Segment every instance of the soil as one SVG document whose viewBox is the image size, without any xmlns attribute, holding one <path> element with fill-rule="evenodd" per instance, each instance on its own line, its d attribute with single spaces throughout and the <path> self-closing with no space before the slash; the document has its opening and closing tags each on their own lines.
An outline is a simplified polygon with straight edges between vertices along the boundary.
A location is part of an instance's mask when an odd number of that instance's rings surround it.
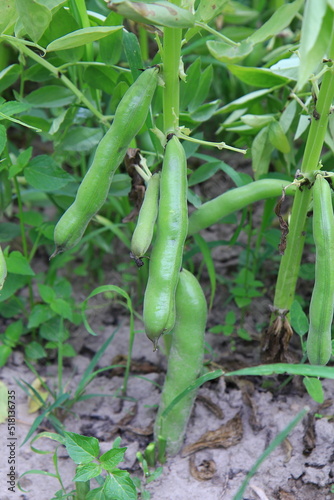
<svg viewBox="0 0 334 500">
<path fill-rule="evenodd" d="M 307 416 L 292 430 L 287 439 L 266 458 L 251 480 L 243 496 L 244 500 L 333 500 L 334 495 L 331 491 L 334 481 L 334 385 L 332 381 L 324 381 L 325 402 L 322 406 L 314 402 L 307 394 L 301 378 L 295 377 L 289 381 L 287 376 L 235 378 L 221 378 L 207 383 L 200 389 L 188 427 L 183 450 L 176 456 L 168 459 L 160 476 L 147 485 L 135 453 L 142 451 L 153 438 L 152 428 L 160 393 L 158 386 L 163 384 L 166 362 L 162 347 L 155 353 L 143 330 L 143 324 L 137 320 L 133 359 L 126 400 L 115 397 L 123 383 L 123 371 L 112 370 L 104 371 L 89 384 L 86 392 L 105 395 L 76 403 L 70 411 L 62 415 L 65 430 L 99 438 L 101 453 L 110 449 L 115 438 L 120 435 L 122 446 L 128 447 L 121 467 L 140 479 L 153 500 L 233 500 L 244 479 L 257 460 L 279 432 L 283 430 L 303 408 L 308 408 Z M 228 288 L 219 282 L 213 307 L 208 320 L 208 328 L 223 323 L 227 311 L 234 310 L 252 339 L 247 341 L 234 334 L 230 337 L 206 333 L 207 348 L 206 361 L 213 369 L 219 367 L 227 371 L 261 363 L 261 330 L 268 321 L 275 276 L 264 268 L 263 277 L 267 290 L 263 297 L 256 298 L 243 319 L 233 302 L 228 300 Z M 127 355 L 129 334 L 129 317 L 116 305 L 89 313 L 90 324 L 98 336 L 94 337 L 88 334 L 83 325 L 71 333 L 71 342 L 79 355 L 65 360 L 63 377 L 67 392 L 73 393 L 91 359 L 106 339 L 116 331 L 115 336 L 99 362 L 97 369 L 118 363 Z M 0 378 L 9 390 L 14 390 L 16 398 L 16 472 L 18 477 L 32 469 L 55 473 L 52 454 L 39 454 L 31 450 L 29 443 L 20 446 L 38 413 L 29 414 L 27 396 L 19 386 L 19 381 L 33 382 L 35 376 L 25 364 L 21 352 L 15 352 L 1 372 Z M 25 492 L 7 490 L 8 456 L 7 451 L 0 455 L 0 500 L 51 500 L 60 486 L 53 477 L 31 473 L 23 476 L 20 483 Z M 230 276 L 236 272 L 241 246 L 221 246 L 214 249 L 213 255 L 217 271 L 221 276 Z M 70 491 L 76 467 L 61 445 L 58 449 L 59 469 L 64 486 Z M 195 443 L 208 431 L 217 431 L 219 439 L 216 447 L 202 449 L 186 456 L 187 447 Z M 57 386 L 57 362 L 36 365 L 36 370 L 53 387 Z M 226 189 L 226 180 L 222 174 L 217 174 L 205 187 L 205 195 L 211 197 Z M 217 225 L 201 234 L 208 240 L 229 239 L 227 226 Z M 293 359 L 300 359 L 300 340 L 295 334 L 290 343 L 289 351 Z M 49 439 L 41 439 L 34 443 L 37 448 L 53 452 L 57 444 Z M 7 450 L 7 423 L 0 426 L 1 450 Z M 106 273 L 104 284 L 120 284 L 121 277 Z M 210 292 L 208 277 L 204 270 L 200 281 L 208 297 Z M 55 431 L 45 419 L 39 427 L 39 431 Z M 83 297 L 81 282 L 75 286 L 78 303 Z M 263 205 L 259 204 L 254 213 L 254 222 L 259 219 Z"/>
</svg>

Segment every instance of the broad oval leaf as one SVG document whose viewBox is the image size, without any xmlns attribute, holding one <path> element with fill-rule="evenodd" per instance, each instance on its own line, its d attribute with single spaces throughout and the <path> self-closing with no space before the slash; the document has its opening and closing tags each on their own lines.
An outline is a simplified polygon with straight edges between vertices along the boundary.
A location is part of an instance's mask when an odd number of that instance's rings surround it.
<svg viewBox="0 0 334 500">
<path fill-rule="evenodd" d="M 116 31 L 123 29 L 123 26 L 98 26 L 94 27 L 91 27 L 80 29 L 57 39 L 50 43 L 46 48 L 47 52 L 65 50 L 81 46 L 93 42 L 109 35 Z"/>
<path fill-rule="evenodd" d="M 251 53 L 253 49 L 253 45 L 251 41 L 246 40 L 235 46 L 232 46 L 224 42 L 220 41 L 208 41 L 207 46 L 209 51 L 214 58 L 222 62 L 231 64 L 236 63 L 242 61 L 245 57 Z"/>
<path fill-rule="evenodd" d="M 228 65 L 229 71 L 234 75 L 241 81 L 246 83 L 249 85 L 263 88 L 272 87 L 285 84 L 289 81 L 289 79 L 280 75 L 278 75 L 265 68 L 245 67 L 244 66 Z"/>
<path fill-rule="evenodd" d="M 0 93 L 4 90 L 11 86 L 18 78 L 21 73 L 21 69 L 19 65 L 17 64 L 12 64 L 0 72 Z"/>
<path fill-rule="evenodd" d="M 28 183 L 40 191 L 49 192 L 57 191 L 73 180 L 72 176 L 58 166 L 58 164 L 50 157 L 46 155 L 41 155 L 32 159 L 32 160 L 25 169 L 24 172 L 25 177 Z"/>
<path fill-rule="evenodd" d="M 24 98 L 24 101 L 34 107 L 43 108 L 62 107 L 71 103 L 75 100 L 75 96 L 72 91 L 67 88 L 60 86 L 54 85 L 50 85 L 38 89 L 33 91 Z"/>
<path fill-rule="evenodd" d="M 108 3 L 108 7 L 112 10 L 125 17 L 134 21 L 146 24 L 150 24 L 175 28 L 190 28 L 194 26 L 195 18 L 193 14 L 189 11 L 181 8 L 164 0 L 153 2 L 147 2 L 120 0 L 113 0 Z"/>
<path fill-rule="evenodd" d="M 285 154 L 289 152 L 291 148 L 288 140 L 284 132 L 280 123 L 275 120 L 270 123 L 269 128 L 269 139 L 272 145 L 279 151 Z"/>
</svg>

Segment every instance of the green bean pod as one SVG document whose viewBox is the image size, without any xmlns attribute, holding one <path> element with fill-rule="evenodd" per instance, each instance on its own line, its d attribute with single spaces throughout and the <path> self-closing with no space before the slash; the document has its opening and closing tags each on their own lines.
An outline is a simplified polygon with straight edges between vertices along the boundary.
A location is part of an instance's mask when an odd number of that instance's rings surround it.
<svg viewBox="0 0 334 500">
<path fill-rule="evenodd" d="M 280 196 L 284 187 L 288 186 L 291 182 L 278 179 L 262 179 L 228 191 L 202 205 L 190 215 L 189 220 L 188 234 L 192 235 L 216 223 L 222 218 L 253 203 L 263 199 Z M 286 194 L 293 194 L 296 188 L 296 185 L 292 185 L 286 190 Z"/>
<path fill-rule="evenodd" d="M 106 200 L 115 171 L 121 163 L 132 140 L 144 125 L 158 80 L 158 67 L 153 67 L 144 71 L 125 93 L 116 110 L 112 125 L 97 147 L 93 161 L 80 185 L 74 202 L 63 215 L 55 227 L 54 238 L 56 249 L 52 257 L 63 251 L 70 249 L 79 242 L 90 220 L 100 209 Z"/>
<path fill-rule="evenodd" d="M 140 210 L 136 227 L 131 240 L 131 257 L 135 259 L 135 261 L 139 268 L 143 263 L 140 257 L 143 257 L 151 244 L 155 224 L 158 213 L 158 204 L 160 181 L 160 173 L 156 173 L 149 179 L 142 206 Z"/>
<path fill-rule="evenodd" d="M 3 287 L 4 283 L 7 276 L 7 268 L 5 259 L 0 245 L 0 291 Z"/>
<path fill-rule="evenodd" d="M 171 333 L 172 337 L 172 342 L 168 360 L 168 367 L 154 430 L 156 441 L 166 441 L 166 450 L 168 454 L 175 455 L 181 448 L 187 425 L 196 395 L 196 391 L 192 391 L 181 399 L 165 417 L 163 413 L 174 399 L 185 390 L 201 375 L 203 364 L 205 327 L 207 318 L 207 307 L 206 300 L 201 287 L 194 275 L 185 269 L 181 271 L 176 293 L 176 323 Z"/>
<path fill-rule="evenodd" d="M 143 311 L 145 330 L 148 337 L 153 343 L 156 350 L 159 337 L 173 327 L 173 314 L 176 288 L 182 261 L 183 248 L 187 233 L 187 168 L 185 152 L 178 138 L 174 135 L 167 143 L 164 158 L 160 183 L 160 195 L 157 225 L 157 233 L 150 260 L 149 271 L 149 276 L 144 298 L 144 306 Z"/>
<path fill-rule="evenodd" d="M 317 365 L 326 365 L 330 359 L 332 350 L 331 341 L 331 326 L 333 318 L 334 304 L 334 217 L 331 196 L 331 189 L 329 184 L 323 175 L 317 175 L 313 188 L 313 232 L 316 249 L 315 281 L 310 304 L 309 313 L 309 318 L 310 322 L 307 340 L 307 352 L 310 363 Z"/>
</svg>

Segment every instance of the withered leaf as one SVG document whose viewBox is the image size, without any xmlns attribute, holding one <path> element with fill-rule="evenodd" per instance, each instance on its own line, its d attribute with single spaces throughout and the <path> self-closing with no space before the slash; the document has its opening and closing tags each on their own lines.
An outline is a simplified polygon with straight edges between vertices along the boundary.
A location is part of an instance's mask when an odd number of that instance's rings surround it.
<svg viewBox="0 0 334 500">
<path fill-rule="evenodd" d="M 281 446 L 285 454 L 284 463 L 288 463 L 291 459 L 293 450 L 293 447 L 289 439 L 287 438 L 283 440 Z"/>
<path fill-rule="evenodd" d="M 225 418 L 222 410 L 219 405 L 218 405 L 212 401 L 212 399 L 207 396 L 205 396 L 201 394 L 197 395 L 196 401 L 203 403 L 206 408 L 212 412 L 217 418 L 221 419 Z"/>
<path fill-rule="evenodd" d="M 309 413 L 305 418 L 303 422 L 305 431 L 304 433 L 303 440 L 304 447 L 303 451 L 303 455 L 307 456 L 311 454 L 316 445 L 316 441 L 315 422 L 314 414 Z"/>
<path fill-rule="evenodd" d="M 198 467 L 196 466 L 194 457 L 190 457 L 189 462 L 189 467 L 190 473 L 196 480 L 200 481 L 204 481 L 209 480 L 213 477 L 217 470 L 216 463 L 212 460 L 204 460 L 200 463 Z"/>
<path fill-rule="evenodd" d="M 198 442 L 184 447 L 181 454 L 184 457 L 188 456 L 197 451 L 208 448 L 227 448 L 235 445 L 239 443 L 243 436 L 243 426 L 240 413 L 234 416 L 234 417 L 214 431 L 209 431 L 202 435 Z"/>
</svg>

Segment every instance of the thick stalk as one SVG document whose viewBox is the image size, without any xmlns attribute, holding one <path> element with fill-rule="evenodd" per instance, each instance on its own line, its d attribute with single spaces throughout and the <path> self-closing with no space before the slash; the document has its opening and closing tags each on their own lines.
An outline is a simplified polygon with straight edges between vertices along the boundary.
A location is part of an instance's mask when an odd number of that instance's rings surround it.
<svg viewBox="0 0 334 500">
<path fill-rule="evenodd" d="M 307 213 L 311 196 L 311 191 L 306 187 L 302 191 L 297 190 L 295 196 L 292 210 L 286 249 L 281 261 L 276 286 L 274 302 L 274 306 L 279 309 L 290 309 L 294 298 L 299 269 L 305 240 L 305 230 Z M 330 63 L 330 68 L 324 75 L 316 105 L 316 112 L 312 120 L 306 144 L 302 166 L 302 173 L 310 173 L 318 168 L 321 153 L 327 128 L 330 109 L 334 95 L 334 68 L 332 63 Z M 334 59 L 334 27 L 333 27 L 329 53 L 329 59 Z"/>
<path fill-rule="evenodd" d="M 163 94 L 163 106 L 164 132 L 167 133 L 175 130 L 178 125 L 179 117 L 179 68 L 181 52 L 182 29 L 170 28 L 164 27 L 163 52 L 163 71 L 165 83 Z"/>
</svg>

